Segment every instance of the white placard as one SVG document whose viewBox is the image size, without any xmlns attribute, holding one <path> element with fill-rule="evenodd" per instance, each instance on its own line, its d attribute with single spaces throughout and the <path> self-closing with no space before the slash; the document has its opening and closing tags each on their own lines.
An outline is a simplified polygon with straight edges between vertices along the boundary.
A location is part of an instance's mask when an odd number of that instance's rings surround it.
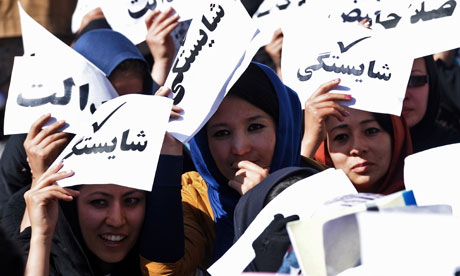
<svg viewBox="0 0 460 276">
<path fill-rule="evenodd" d="M 460 173 L 457 162 L 460 155 L 460 144 L 457 143 L 427 150 L 406 157 L 404 169 L 404 182 L 407 189 L 413 190 L 418 205 L 447 204 L 452 206 L 453 215 L 460 216 L 460 187 L 459 185 Z"/>
<path fill-rule="evenodd" d="M 367 275 L 456 275 L 455 271 L 460 271 L 460 253 L 458 249 L 460 245 L 460 239 L 458 234 L 460 230 L 460 219 L 456 217 L 445 215 L 398 213 L 386 213 L 364 212 L 357 214 L 359 229 L 361 249 L 361 260 L 364 267 L 371 273 Z"/>
<path fill-rule="evenodd" d="M 172 91 L 170 96 L 174 98 L 174 103 L 184 109 L 183 117 L 179 120 L 172 120 L 167 130 L 181 142 L 187 142 L 206 122 L 215 111 L 228 90 L 246 68 L 255 53 L 254 47 L 250 45 L 258 31 L 240 1 L 215 0 L 209 3 L 203 13 L 193 19 L 184 44 L 180 49 L 165 83 Z"/>
<path fill-rule="evenodd" d="M 283 22 L 290 19 L 290 14 L 289 14 L 292 10 L 303 9 L 311 6 L 306 3 L 310 4 L 311 1 L 301 0 L 266 0 L 261 3 L 259 7 L 252 17 L 256 23 L 262 34 L 264 38 L 262 46 L 267 44 L 271 41 L 274 34 L 277 29 L 281 27 Z"/>
<path fill-rule="evenodd" d="M 406 54 L 404 45 L 397 44 L 393 38 L 382 33 L 378 34 L 360 26 L 354 26 L 343 24 L 327 24 L 331 21 L 320 21 L 315 23 L 309 16 L 301 16 L 283 28 L 284 36 L 282 56 L 282 69 L 283 81 L 298 93 L 302 106 L 321 84 L 337 78 L 341 79 L 341 85 L 331 91 L 340 93 L 351 94 L 353 99 L 342 104 L 368 111 L 400 115 L 409 76 L 411 71 L 413 59 L 405 55 L 398 55 L 399 51 Z M 307 38 L 299 25 L 309 26 L 315 24 L 320 27 L 311 29 Z"/>
<path fill-rule="evenodd" d="M 299 181 L 286 189 L 264 207 L 237 242 L 218 260 L 207 271 L 212 275 L 237 275 L 243 271 L 250 262 L 254 259 L 255 255 L 252 245 L 253 241 L 257 238 L 273 219 L 275 214 L 282 214 L 286 217 L 295 214 L 304 219 L 310 217 L 320 210 L 325 202 L 339 196 L 357 193 L 353 185 L 342 170 L 329 169 Z"/>
<path fill-rule="evenodd" d="M 453 0 L 432 0 L 428 1 L 420 0 L 404 0 L 400 1 L 382 0 L 369 0 L 365 1 L 345 0 L 329 2 L 322 1 L 327 5 L 330 14 L 330 18 L 336 22 L 356 24 L 365 18 L 371 19 L 371 28 L 377 31 L 383 31 L 392 33 L 392 36 L 396 36 L 400 38 L 399 43 L 410 44 L 410 50 L 407 54 L 415 58 L 451 49 L 460 47 L 460 37 L 451 34 L 451 30 L 460 25 L 460 7 L 457 7 L 457 1 Z"/>
<path fill-rule="evenodd" d="M 79 123 L 88 119 L 101 103 L 118 96 L 116 92 L 104 74 L 86 61 L 83 57 L 72 59 L 65 56 L 56 56 L 50 58 L 43 56 L 15 57 L 5 113 L 4 131 L 6 135 L 29 132 L 31 126 L 42 114 L 51 113 L 53 118 L 46 125 L 58 120 L 65 120 L 68 126 L 65 131 L 71 133 L 78 133 Z M 75 51 L 73 55 L 79 55 Z"/>
<path fill-rule="evenodd" d="M 74 175 L 68 178 L 60 180 L 58 184 L 65 187 L 82 184 L 115 184 L 147 191 L 151 191 L 164 136 L 172 105 L 172 100 L 164 97 L 134 94 L 130 94 L 115 98 L 100 106 L 86 126 L 69 144 L 54 162 L 62 161 L 64 166 L 61 170 L 74 170 Z"/>
<path fill-rule="evenodd" d="M 107 21 L 113 29 L 123 34 L 135 44 L 139 44 L 145 40 L 147 33 L 145 19 L 152 10 L 166 10 L 171 5 L 180 16 L 180 21 L 185 21 L 191 19 L 195 13 L 198 13 L 205 8 L 202 1 L 174 0 L 100 0 L 101 8 Z"/>
</svg>

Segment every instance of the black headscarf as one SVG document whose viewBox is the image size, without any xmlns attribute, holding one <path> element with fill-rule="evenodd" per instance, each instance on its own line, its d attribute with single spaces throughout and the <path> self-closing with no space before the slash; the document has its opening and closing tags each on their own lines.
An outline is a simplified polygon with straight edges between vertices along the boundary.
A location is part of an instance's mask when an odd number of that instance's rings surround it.
<svg viewBox="0 0 460 276">
<path fill-rule="evenodd" d="M 413 153 L 440 146 L 460 142 L 460 133 L 455 129 L 442 126 L 439 122 L 436 121 L 439 110 L 441 93 L 442 87 L 439 82 L 438 72 L 434 61 L 432 55 L 424 57 L 428 78 L 429 76 L 429 88 L 427 108 L 424 116 L 421 121 L 410 129 L 410 134 L 412 139 L 413 149 Z"/>
</svg>

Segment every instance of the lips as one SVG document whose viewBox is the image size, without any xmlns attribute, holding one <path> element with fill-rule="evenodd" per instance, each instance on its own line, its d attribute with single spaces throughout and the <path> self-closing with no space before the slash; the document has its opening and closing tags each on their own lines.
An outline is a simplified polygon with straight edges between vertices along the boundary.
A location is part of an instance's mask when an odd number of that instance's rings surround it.
<svg viewBox="0 0 460 276">
<path fill-rule="evenodd" d="M 126 239 L 127 237 L 126 235 L 110 234 L 103 234 L 98 236 L 103 240 L 107 242 L 114 243 L 118 243 Z"/>
<path fill-rule="evenodd" d="M 366 173 L 372 165 L 372 163 L 368 162 L 365 162 L 354 165 L 351 169 L 352 171 L 356 173 Z"/>
</svg>

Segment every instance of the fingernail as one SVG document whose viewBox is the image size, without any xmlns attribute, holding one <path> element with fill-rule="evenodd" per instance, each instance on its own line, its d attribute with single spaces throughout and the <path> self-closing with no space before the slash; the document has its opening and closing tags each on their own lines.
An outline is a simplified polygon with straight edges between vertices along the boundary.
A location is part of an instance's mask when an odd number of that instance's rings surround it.
<svg viewBox="0 0 460 276">
<path fill-rule="evenodd" d="M 345 95 L 347 99 L 351 99 L 352 97 L 352 95 L 348 94 Z"/>
<path fill-rule="evenodd" d="M 340 82 L 341 80 L 342 79 L 338 78 L 334 81 L 336 82 Z"/>
<path fill-rule="evenodd" d="M 347 111 L 345 111 L 346 116 L 349 116 L 351 114 Z"/>
</svg>

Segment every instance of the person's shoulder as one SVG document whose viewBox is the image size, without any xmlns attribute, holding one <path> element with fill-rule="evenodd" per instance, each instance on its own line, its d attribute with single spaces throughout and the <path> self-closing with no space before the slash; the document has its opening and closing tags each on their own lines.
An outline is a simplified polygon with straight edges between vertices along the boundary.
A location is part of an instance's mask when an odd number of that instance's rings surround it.
<svg viewBox="0 0 460 276">
<path fill-rule="evenodd" d="M 329 168 L 328 166 L 321 163 L 311 158 L 305 157 L 306 156 L 301 156 L 301 164 L 303 167 L 312 168 L 316 170 L 321 171 L 325 170 Z"/>
<path fill-rule="evenodd" d="M 191 171 L 183 174 L 182 177 L 182 188 L 181 192 L 182 198 L 182 202 L 194 209 L 199 210 L 209 216 L 214 220 L 212 208 L 209 199 L 207 185 L 206 183 L 199 173 L 195 171 Z"/>
</svg>

